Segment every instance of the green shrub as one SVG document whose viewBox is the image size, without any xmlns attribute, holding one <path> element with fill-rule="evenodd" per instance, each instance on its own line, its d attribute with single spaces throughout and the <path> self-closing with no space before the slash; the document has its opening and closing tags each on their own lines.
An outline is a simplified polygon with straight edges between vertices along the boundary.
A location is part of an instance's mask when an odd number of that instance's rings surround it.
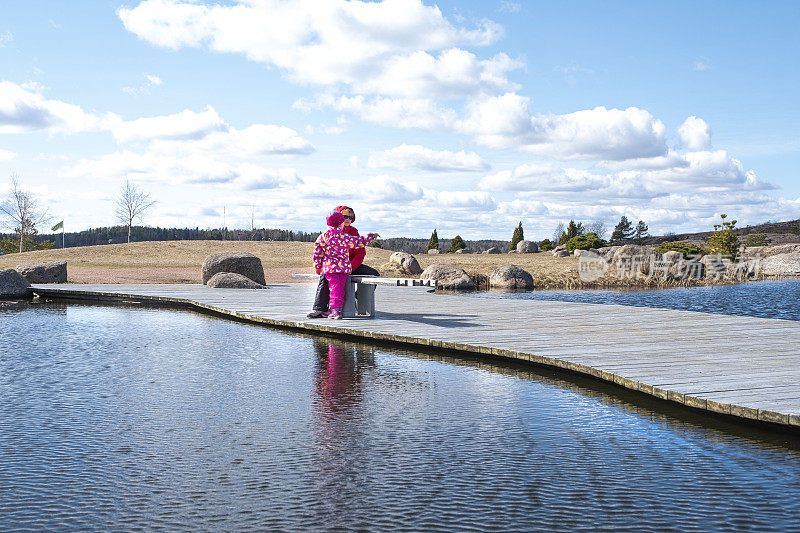
<svg viewBox="0 0 800 533">
<path fill-rule="evenodd" d="M 466 245 L 462 238 L 457 234 L 451 241 L 450 246 L 446 252 L 447 253 L 454 253 L 458 250 L 466 248 Z"/>
<path fill-rule="evenodd" d="M 706 250 L 694 244 L 678 241 L 669 242 L 663 243 L 656 248 L 656 251 L 661 254 L 670 251 L 676 251 L 681 253 L 685 259 L 690 259 L 708 254 Z"/>
<path fill-rule="evenodd" d="M 736 221 L 726 222 L 727 214 L 721 214 L 721 223 L 714 225 L 714 232 L 708 238 L 709 251 L 713 254 L 718 254 L 728 257 L 732 260 L 735 260 L 738 253 L 739 245 L 738 237 L 734 234 Z"/>
<path fill-rule="evenodd" d="M 770 245 L 772 241 L 765 235 L 767 234 L 749 234 L 743 243 L 743 247 L 748 247 L 765 246 Z"/>
<path fill-rule="evenodd" d="M 601 239 L 594 233 L 585 233 L 587 234 L 577 235 L 566 242 L 565 247 L 567 251 L 573 251 L 577 249 L 586 250 L 593 248 L 599 248 L 608 246 L 607 242 Z"/>
<path fill-rule="evenodd" d="M 382 244 L 380 241 L 376 240 L 369 244 L 370 247 L 377 248 L 382 248 Z"/>
<path fill-rule="evenodd" d="M 546 238 L 539 242 L 539 250 L 542 251 L 549 251 L 553 249 L 553 245 L 551 241 Z"/>
</svg>

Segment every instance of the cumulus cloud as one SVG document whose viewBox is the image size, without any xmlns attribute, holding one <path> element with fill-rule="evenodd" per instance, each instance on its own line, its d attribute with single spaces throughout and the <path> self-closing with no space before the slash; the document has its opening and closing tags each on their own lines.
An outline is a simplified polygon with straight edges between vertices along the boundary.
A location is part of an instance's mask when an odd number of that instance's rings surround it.
<svg viewBox="0 0 800 533">
<path fill-rule="evenodd" d="M 9 43 L 13 41 L 13 34 L 8 31 L 4 31 L 6 32 L 0 33 L 0 48 L 4 47 Z"/>
<path fill-rule="evenodd" d="M 478 142 L 492 148 L 515 148 L 539 155 L 545 155 L 563 159 L 592 159 L 615 160 L 661 156 L 667 153 L 665 141 L 665 125 L 646 111 L 632 106 L 624 110 L 599 107 L 563 115 L 531 115 L 528 98 L 512 93 L 507 93 L 500 96 L 483 99 L 472 104 L 466 117 L 461 126 L 462 130 L 473 134 Z"/>
<path fill-rule="evenodd" d="M 238 175 L 235 184 L 246 191 L 250 191 L 294 186 L 302 182 L 294 168 L 278 168 L 280 169 L 263 168 L 258 165 L 247 163 L 243 163 L 238 170 Z"/>
<path fill-rule="evenodd" d="M 458 152 L 444 151 L 437 151 L 418 145 L 408 145 L 404 144 L 397 147 L 372 154 L 368 160 L 367 166 L 371 168 L 391 168 L 397 170 L 452 171 L 484 171 L 489 169 L 489 165 L 475 152 L 468 153 L 463 150 Z"/>
<path fill-rule="evenodd" d="M 678 131 L 680 137 L 681 145 L 689 150 L 698 151 L 707 149 L 711 147 L 711 132 L 707 123 L 702 119 L 695 116 L 690 116 L 679 126 Z"/>
<path fill-rule="evenodd" d="M 0 134 L 14 134 L 41 131 L 70 134 L 81 132 L 105 130 L 116 117 L 110 114 L 102 116 L 86 112 L 79 106 L 55 100 L 48 100 L 42 94 L 43 88 L 34 84 L 17 84 L 3 80 L 0 84 Z"/>
<path fill-rule="evenodd" d="M 9 161 L 13 159 L 17 156 L 17 153 L 11 151 L 0 149 L 0 161 Z"/>
<path fill-rule="evenodd" d="M 495 42 L 502 34 L 502 27 L 485 19 L 474 29 L 458 28 L 445 19 L 438 7 L 425 5 L 419 0 L 386 0 L 380 3 L 359 1 L 331 0 L 324 2 L 301 0 L 289 3 L 278 0 L 238 2 L 232 5 L 212 5 L 176 0 L 147 0 L 132 8 L 120 8 L 118 14 L 127 30 L 157 46 L 174 49 L 185 47 L 205 47 L 218 52 L 243 54 L 250 60 L 276 66 L 296 82 L 326 85 L 343 84 L 357 85 L 368 79 L 387 79 L 386 69 L 392 69 L 395 76 L 408 76 L 407 83 L 395 78 L 407 91 L 428 86 L 409 65 L 419 64 L 423 70 L 431 58 L 417 52 L 444 50 L 460 46 L 484 46 Z M 500 59 L 481 65 L 471 73 L 480 81 L 501 74 L 502 68 L 511 68 L 512 64 Z M 385 90 L 391 86 L 378 81 L 371 90 Z M 449 56 L 443 60 L 449 65 L 454 65 Z"/>
</svg>

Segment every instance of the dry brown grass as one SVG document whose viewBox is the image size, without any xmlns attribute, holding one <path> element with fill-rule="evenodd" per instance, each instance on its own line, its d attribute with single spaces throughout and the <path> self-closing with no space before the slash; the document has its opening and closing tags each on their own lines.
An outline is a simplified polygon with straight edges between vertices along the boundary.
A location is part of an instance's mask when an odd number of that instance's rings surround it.
<svg viewBox="0 0 800 533">
<path fill-rule="evenodd" d="M 244 251 L 252 253 L 261 259 L 268 282 L 291 282 L 291 273 L 312 273 L 311 261 L 313 243 L 262 241 L 154 241 L 37 251 L 0 256 L 0 268 L 12 268 L 22 263 L 67 260 L 70 282 L 87 283 L 199 283 L 201 278 L 200 268 L 205 257 L 211 253 L 223 251 Z M 433 263 L 451 264 L 465 269 L 469 273 L 487 276 L 498 267 L 514 264 L 530 272 L 537 279 L 552 285 L 560 284 L 557 280 L 577 279 L 577 258 L 556 258 L 547 253 L 518 255 L 514 254 L 485 255 L 481 254 L 462 254 L 416 255 L 423 269 Z M 391 251 L 368 247 L 366 263 L 388 274 L 397 274 L 381 267 L 387 263 Z"/>
</svg>

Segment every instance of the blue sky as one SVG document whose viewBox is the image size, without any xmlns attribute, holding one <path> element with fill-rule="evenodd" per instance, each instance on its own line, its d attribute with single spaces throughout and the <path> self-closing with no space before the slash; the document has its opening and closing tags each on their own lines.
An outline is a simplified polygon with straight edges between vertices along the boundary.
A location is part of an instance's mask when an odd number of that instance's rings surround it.
<svg viewBox="0 0 800 533">
<path fill-rule="evenodd" d="M 330 208 L 347 203 L 356 209 L 359 228 L 393 236 L 427 236 L 435 226 L 443 237 L 508 238 L 520 219 L 529 238 L 549 237 L 557 223 L 573 219 L 613 226 L 622 215 L 647 221 L 653 233 L 705 230 L 724 211 L 744 224 L 800 217 L 800 104 L 797 100 L 800 5 L 796 2 L 438 2 L 399 0 L 369 3 L 332 0 L 221 2 L 150 0 L 142 2 L 39 1 L 4 3 L 0 20 L 0 195 L 7 191 L 12 174 L 37 195 L 68 231 L 114 224 L 114 201 L 126 176 L 158 200 L 143 222 L 160 226 L 219 227 L 225 217 L 228 227 L 249 227 L 251 213 L 257 225 L 319 231 Z"/>
</svg>

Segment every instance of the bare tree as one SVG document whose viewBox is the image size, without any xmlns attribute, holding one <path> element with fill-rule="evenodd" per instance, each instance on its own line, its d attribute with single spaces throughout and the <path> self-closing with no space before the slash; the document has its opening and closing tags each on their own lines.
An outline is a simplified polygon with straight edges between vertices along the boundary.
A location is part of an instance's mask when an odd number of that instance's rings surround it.
<svg viewBox="0 0 800 533">
<path fill-rule="evenodd" d="M 552 242 L 554 247 L 556 246 L 563 233 L 565 233 L 566 226 L 563 222 L 559 222 L 554 230 Z"/>
<path fill-rule="evenodd" d="M 608 233 L 608 228 L 602 220 L 596 220 L 588 225 L 587 232 L 594 233 L 601 239 L 605 239 L 605 235 Z"/>
<path fill-rule="evenodd" d="M 19 237 L 19 250 L 21 254 L 24 250 L 24 242 L 26 237 L 35 235 L 37 231 L 36 227 L 48 218 L 47 210 L 40 207 L 37 199 L 28 191 L 22 189 L 16 174 L 11 175 L 11 191 L 7 200 L 0 205 L 0 211 L 9 221 L 9 225 Z"/>
<path fill-rule="evenodd" d="M 116 208 L 115 212 L 117 219 L 128 227 L 128 233 L 127 242 L 130 243 L 131 229 L 134 221 L 141 218 L 146 210 L 153 206 L 156 202 L 151 199 L 149 194 L 142 190 L 132 183 L 126 178 L 116 202 Z"/>
</svg>

